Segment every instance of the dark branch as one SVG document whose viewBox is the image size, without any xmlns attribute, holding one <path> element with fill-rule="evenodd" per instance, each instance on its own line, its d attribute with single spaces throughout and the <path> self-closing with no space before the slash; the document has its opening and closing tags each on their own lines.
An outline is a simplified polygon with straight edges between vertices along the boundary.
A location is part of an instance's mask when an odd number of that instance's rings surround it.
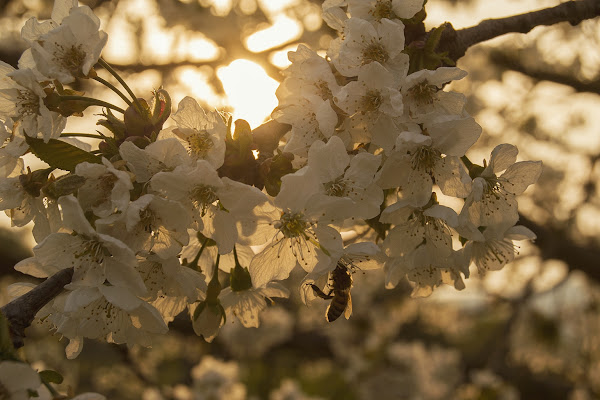
<svg viewBox="0 0 600 400">
<path fill-rule="evenodd" d="M 596 0 L 567 1 L 555 7 L 553 7 L 504 18 L 484 20 L 475 26 L 455 31 L 449 23 L 445 29 L 438 50 L 447 51 L 450 58 L 455 61 L 464 56 L 468 48 L 476 44 L 510 33 L 527 33 L 537 26 L 547 26 L 562 22 L 568 22 L 572 25 L 577 25 L 582 21 L 600 16 L 600 1 Z"/>
<path fill-rule="evenodd" d="M 490 54 L 490 60 L 495 64 L 503 68 L 512 70 L 521 73 L 539 81 L 548 81 L 572 87 L 576 92 L 586 92 L 600 94 L 600 80 L 584 82 L 568 74 L 558 73 L 547 68 L 541 67 L 533 67 L 522 63 L 518 56 L 512 56 L 503 51 L 492 51 Z"/>
<path fill-rule="evenodd" d="M 10 332 L 14 347 L 19 348 L 23 346 L 25 334 L 24 330 L 31 324 L 37 312 L 45 305 L 61 292 L 66 284 L 70 283 L 73 273 L 73 268 L 68 268 L 60 271 L 40 284 L 30 291 L 2 307 L 0 310 L 10 323 Z"/>
</svg>

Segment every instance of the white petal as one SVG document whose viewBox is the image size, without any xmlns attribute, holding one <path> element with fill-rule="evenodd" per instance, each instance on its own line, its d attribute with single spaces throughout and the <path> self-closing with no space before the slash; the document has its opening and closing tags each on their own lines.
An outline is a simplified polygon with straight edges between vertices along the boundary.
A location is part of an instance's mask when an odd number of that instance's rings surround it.
<svg viewBox="0 0 600 400">
<path fill-rule="evenodd" d="M 322 183 L 332 182 L 344 173 L 344 171 L 349 164 L 350 158 L 347 153 L 345 146 L 341 139 L 336 136 L 332 136 L 326 144 L 321 141 L 316 141 L 309 150 L 308 159 L 308 165 L 316 170 L 319 177 L 319 181 Z"/>
<path fill-rule="evenodd" d="M 506 182 L 501 182 L 504 189 L 513 194 L 518 195 L 524 192 L 528 186 L 536 182 L 538 179 L 542 171 L 542 161 L 525 161 L 516 163 L 508 167 L 505 172 L 501 177 L 504 181 L 506 178 Z"/>
<path fill-rule="evenodd" d="M 536 234 L 528 228 L 524 226 L 517 225 L 510 228 L 506 231 L 505 236 L 507 239 L 516 240 L 533 240 L 537 238 Z"/>
<path fill-rule="evenodd" d="M 129 291 L 122 287 L 118 286 L 107 286 L 103 285 L 98 288 L 107 301 L 113 304 L 126 311 L 131 311 L 135 309 L 140 306 L 143 302 Z"/>
<path fill-rule="evenodd" d="M 501 172 L 506 169 L 511 165 L 515 163 L 517 158 L 518 150 L 514 145 L 508 144 L 502 144 L 495 147 L 491 154 L 491 157 L 489 163 L 489 168 L 495 173 Z"/>
<path fill-rule="evenodd" d="M 250 263 L 249 270 L 253 283 L 255 287 L 260 287 L 265 285 L 272 280 L 282 280 L 287 278 L 297 262 L 296 258 L 293 253 L 291 248 L 289 239 L 284 239 L 275 242 L 266 247 L 263 251 L 255 256 Z"/>
<path fill-rule="evenodd" d="M 60 205 L 62 212 L 64 225 L 81 235 L 87 235 L 92 237 L 97 234 L 85 217 L 82 209 L 77 199 L 72 194 L 67 196 L 63 196 L 58 199 L 58 204 Z"/>
</svg>

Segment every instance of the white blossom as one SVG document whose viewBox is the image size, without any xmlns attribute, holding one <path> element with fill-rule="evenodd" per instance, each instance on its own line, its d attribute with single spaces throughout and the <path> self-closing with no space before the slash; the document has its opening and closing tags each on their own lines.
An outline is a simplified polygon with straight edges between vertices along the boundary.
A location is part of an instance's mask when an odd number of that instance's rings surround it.
<svg viewBox="0 0 600 400">
<path fill-rule="evenodd" d="M 102 285 L 95 287 L 75 287 L 68 285 L 70 290 L 64 298 L 64 302 L 60 311 L 48 316 L 49 321 L 56 325 L 56 331 L 73 340 L 73 344 L 77 349 L 72 355 L 79 353 L 83 344 L 82 338 L 103 339 L 108 342 L 117 343 L 137 344 L 150 347 L 154 335 L 165 334 L 168 330 L 167 326 L 158 311 L 153 307 L 133 294 L 127 289 L 119 285 L 111 286 Z"/>
<path fill-rule="evenodd" d="M 119 153 L 126 162 L 128 167 L 134 174 L 136 182 L 147 182 L 158 172 L 174 170 L 178 165 L 191 165 L 192 161 L 188 154 L 186 149 L 177 138 L 167 138 L 151 143 L 143 149 L 128 141 L 123 142 L 119 148 Z"/>
<path fill-rule="evenodd" d="M 130 190 L 134 189 L 131 180 L 131 176 L 128 172 L 117 169 L 107 160 L 103 158 L 103 164 L 96 164 L 84 162 L 77 165 L 75 171 L 76 175 L 86 178 L 84 185 L 77 191 L 77 198 L 84 211 L 93 211 L 94 214 L 100 217 L 106 217 L 117 211 L 123 212 L 128 207 L 130 200 Z"/>
<path fill-rule="evenodd" d="M 153 254 L 148 254 L 144 256 L 138 256 L 137 270 L 141 275 L 148 290 L 148 295 L 142 298 L 158 310 L 165 322 L 173 321 L 174 317 L 187 308 L 189 304 L 193 303 L 205 297 L 206 287 L 205 278 L 203 274 L 186 266 L 182 266 L 176 256 L 166 259 L 161 258 Z"/>
<path fill-rule="evenodd" d="M 205 112 L 195 100 L 188 96 L 179 103 L 177 112 L 170 117 L 176 122 L 176 126 L 162 131 L 159 135 L 159 140 L 174 137 L 178 138 L 185 148 L 193 161 L 200 160 L 206 160 L 216 169 L 223 165 L 225 152 L 225 138 L 227 134 L 227 128 L 221 116 L 215 111 Z"/>
<path fill-rule="evenodd" d="M 323 191 L 323 187 L 315 171 L 306 167 L 293 174 L 289 174 L 283 177 L 280 192 L 273 202 L 281 211 L 279 219 L 269 223 L 274 232 L 271 241 L 252 261 L 249 268 L 253 283 L 259 287 L 270 281 L 285 279 L 297 263 L 309 273 L 315 266 L 318 254 L 326 252 L 331 242 L 338 239 L 340 233 L 326 224 L 343 219 L 354 202 L 349 198 L 343 198 L 326 196 L 318 197 L 313 196 Z"/>
<path fill-rule="evenodd" d="M 247 244 L 260 244 L 253 241 L 261 239 L 262 235 L 255 235 L 259 217 L 254 213 L 254 209 L 267 201 L 266 195 L 254 187 L 225 178 L 220 178 L 213 166 L 206 161 L 200 159 L 194 167 L 188 166 L 180 166 L 171 172 L 160 172 L 151 179 L 151 188 L 171 200 L 180 202 L 192 217 L 192 223 L 190 227 L 201 232 L 207 237 L 214 239 L 219 246 L 219 253 L 224 254 L 230 253 L 238 239 L 252 242 Z"/>
<path fill-rule="evenodd" d="M 518 219 L 518 214 L 516 196 L 524 192 L 528 186 L 536 182 L 542 171 L 542 161 L 528 161 L 516 162 L 518 151 L 515 146 L 508 144 L 501 144 L 492 151 L 489 163 L 477 178 L 473 179 L 473 191 L 467 198 L 460 217 L 467 219 L 477 227 L 495 225 L 514 225 Z M 501 171 L 505 172 L 498 176 Z"/>
<path fill-rule="evenodd" d="M 486 227 L 480 236 L 474 238 L 466 243 L 464 249 L 465 253 L 471 257 L 471 261 L 476 265 L 478 270 L 481 275 L 485 275 L 486 271 L 494 271 L 502 269 L 505 265 L 512 261 L 517 253 L 518 247 L 512 242 L 526 240 L 533 240 L 537 237 L 530 229 L 519 225 L 508 227 L 502 225 Z"/>
<path fill-rule="evenodd" d="M 423 0 L 347 0 L 349 13 L 354 17 L 369 20 L 379 21 L 384 18 L 389 20 L 406 19 L 410 19 L 423 8 Z"/>
<path fill-rule="evenodd" d="M 374 62 L 366 65 L 360 69 L 357 81 L 352 81 L 341 89 L 335 99 L 336 104 L 350 117 L 350 133 L 355 143 L 372 143 L 382 148 L 387 152 L 391 150 L 398 134 L 399 129 L 394 120 L 403 115 L 402 95 L 395 87 L 396 80 L 392 74 L 379 63 Z"/>
<path fill-rule="evenodd" d="M 324 100 L 316 95 L 299 98 L 296 103 L 284 105 L 275 109 L 271 116 L 279 122 L 290 124 L 292 127 L 284 151 L 289 152 L 302 157 L 306 157 L 309 149 L 313 142 L 317 140 L 326 140 L 334 134 L 336 126 L 338 122 L 338 116 L 332 107 L 332 102 L 329 100 Z"/>
<path fill-rule="evenodd" d="M 347 21 L 344 32 L 345 36 L 341 45 L 338 57 L 332 58 L 332 61 L 340 73 L 348 77 L 357 76 L 363 66 L 373 62 L 378 62 L 391 72 L 398 81 L 404 79 L 408 70 L 408 55 L 403 53 L 404 45 L 404 26 L 400 21 L 395 22 L 385 19 L 374 25 L 367 21 L 357 18 L 352 18 Z"/>
<path fill-rule="evenodd" d="M 37 393 L 35 398 L 39 400 L 49 400 L 53 398 L 51 394 L 46 387 L 42 385 L 41 379 L 38 373 L 29 365 L 22 362 L 8 360 L 4 360 L 0 362 L 0 395 L 3 399 L 10 400 L 30 400 L 30 393 Z"/>
<path fill-rule="evenodd" d="M 108 234 L 121 240 L 136 252 L 142 250 L 154 253 L 164 259 L 175 256 L 180 252 L 182 247 L 188 243 L 189 237 L 187 231 L 191 215 L 179 202 L 168 200 L 152 194 L 146 194 L 129 204 L 125 212 L 120 214 L 114 214 L 106 218 L 96 221 L 99 232 Z"/>
<path fill-rule="evenodd" d="M 283 72 L 286 77 L 277 89 L 276 94 L 279 100 L 280 106 L 287 103 L 293 103 L 297 102 L 297 97 L 306 97 L 315 96 L 319 97 L 323 100 L 332 100 L 340 88 L 333 73 L 329 62 L 301 43 L 295 52 L 288 52 L 288 57 L 292 64 Z"/>
<path fill-rule="evenodd" d="M 13 129 L 17 128 L 25 134 L 31 137 L 36 137 L 40 135 L 46 143 L 52 138 L 57 138 L 66 126 L 66 119 L 59 114 L 48 109 L 44 103 L 45 93 L 32 70 L 28 69 L 15 70 L 12 66 L 0 61 L 0 119 L 12 118 L 15 122 Z"/>
<path fill-rule="evenodd" d="M 71 9 L 69 15 L 63 18 L 59 26 L 39 36 L 36 40 L 31 42 L 31 50 L 38 70 L 44 75 L 57 80 L 64 84 L 73 82 L 76 78 L 87 77 L 92 67 L 96 64 L 109 36 L 103 31 L 99 30 L 100 21 L 86 5 Z"/>
<path fill-rule="evenodd" d="M 235 291 L 230 287 L 226 288 L 222 291 L 220 296 L 221 302 L 226 312 L 235 316 L 240 320 L 244 327 L 248 328 L 252 327 L 257 328 L 259 325 L 259 312 L 263 310 L 267 305 L 266 300 L 275 297 L 289 297 L 289 292 L 282 284 L 275 282 L 270 282 L 260 287 L 252 287 L 246 290 Z"/>
<path fill-rule="evenodd" d="M 422 206 L 428 202 L 433 188 L 434 181 L 446 195 L 463 198 L 469 195 L 471 188 L 471 180 L 465 167 L 459 159 L 480 135 L 481 128 L 471 117 L 465 118 L 446 117 L 424 124 L 423 130 L 417 127 L 412 131 L 402 132 L 397 138 L 395 150 L 383 165 L 379 178 L 379 183 L 383 189 L 399 187 L 404 198 L 411 201 L 412 206 Z"/>
<path fill-rule="evenodd" d="M 59 198 L 59 204 L 62 210 L 64 227 L 72 230 L 73 234 L 61 232 L 51 234 L 33 249 L 34 255 L 42 265 L 59 265 L 65 268 L 74 267 L 72 282 L 76 285 L 97 287 L 103 285 L 106 280 L 113 285 L 129 288 L 134 294 L 141 295 L 146 294 L 146 288 L 139 274 L 135 269 L 137 262 L 133 251 L 118 239 L 96 232 L 87 220 L 76 198 L 72 195 Z"/>
<path fill-rule="evenodd" d="M 9 124 L 0 120 L 0 177 L 9 177 L 20 173 L 23 169 L 23 161 L 21 158 L 27 151 L 29 147 L 25 140 L 25 138 L 19 129 L 13 130 L 11 121 L 9 118 Z"/>
<path fill-rule="evenodd" d="M 425 122 L 441 115 L 459 115 L 463 114 L 466 101 L 466 97 L 460 93 L 444 91 L 442 89 L 444 85 L 454 80 L 459 80 L 466 76 L 466 72 L 458 68 L 452 67 L 441 67 L 434 70 L 429 70 L 425 69 L 417 71 L 407 76 L 400 89 L 403 97 L 405 115 L 409 119 L 415 122 Z"/>
<path fill-rule="evenodd" d="M 342 219 L 350 218 L 354 221 L 359 218 L 370 219 L 379 214 L 380 206 L 383 201 L 383 191 L 375 182 L 374 178 L 381 162 L 381 156 L 371 154 L 364 151 L 351 157 L 347 154 L 345 146 L 339 137 L 333 136 L 326 144 L 321 141 L 314 142 L 309 151 L 308 167 L 314 170 L 323 189 L 310 201 L 319 201 L 318 198 L 325 196 L 329 197 L 348 198 L 352 199 L 352 205 L 344 210 L 348 213 Z"/>
</svg>

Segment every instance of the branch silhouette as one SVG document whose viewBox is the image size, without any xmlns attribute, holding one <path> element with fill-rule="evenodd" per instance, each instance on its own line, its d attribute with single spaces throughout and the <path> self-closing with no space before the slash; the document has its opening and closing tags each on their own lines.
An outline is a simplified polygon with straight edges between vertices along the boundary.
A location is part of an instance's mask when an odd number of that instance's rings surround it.
<svg viewBox="0 0 600 400">
<path fill-rule="evenodd" d="M 62 270 L 50 277 L 27 293 L 17 298 L 11 302 L 3 306 L 0 310 L 9 322 L 10 333 L 13 344 L 15 348 L 23 347 L 24 343 L 25 334 L 24 330 L 31 324 L 35 316 L 40 309 L 49 302 L 63 290 L 64 286 L 70 283 L 74 271 L 72 267 Z"/>
<path fill-rule="evenodd" d="M 527 33 L 538 26 L 548 26 L 563 22 L 568 22 L 574 26 L 587 19 L 591 19 L 600 16 L 600 2 L 596 0 L 580 0 L 566 2 L 554 7 L 503 18 L 484 20 L 472 27 L 456 30 L 448 22 L 437 50 L 447 51 L 449 58 L 456 61 L 465 55 L 466 51 L 472 46 L 509 33 Z"/>
</svg>

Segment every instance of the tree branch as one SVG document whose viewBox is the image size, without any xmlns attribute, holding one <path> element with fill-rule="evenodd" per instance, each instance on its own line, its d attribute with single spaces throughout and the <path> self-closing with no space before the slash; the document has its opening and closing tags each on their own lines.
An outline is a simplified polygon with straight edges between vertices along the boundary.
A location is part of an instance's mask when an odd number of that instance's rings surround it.
<svg viewBox="0 0 600 400">
<path fill-rule="evenodd" d="M 456 30 L 448 23 L 443 33 L 438 50 L 447 51 L 449 58 L 456 61 L 465 55 L 468 48 L 476 44 L 510 33 L 527 33 L 537 26 L 545 26 L 567 21 L 574 26 L 585 20 L 600 16 L 600 0 L 580 0 L 566 2 L 554 7 L 526 13 L 509 17 L 496 19 L 487 19 L 472 27 Z"/>
<path fill-rule="evenodd" d="M 32 290 L 0 308 L 0 310 L 10 323 L 10 332 L 14 347 L 19 348 L 24 345 L 25 330 L 32 322 L 37 312 L 45 305 L 61 292 L 66 284 L 70 283 L 73 273 L 73 268 L 68 268 L 60 271 L 37 286 Z"/>
<path fill-rule="evenodd" d="M 512 70 L 521 73 L 539 81 L 542 80 L 569 86 L 578 92 L 586 92 L 600 94 L 600 80 L 585 82 L 565 73 L 559 73 L 552 71 L 548 67 L 538 66 L 534 67 L 521 62 L 517 54 L 512 56 L 506 52 L 493 50 L 489 56 L 491 61 L 502 68 Z"/>
</svg>

